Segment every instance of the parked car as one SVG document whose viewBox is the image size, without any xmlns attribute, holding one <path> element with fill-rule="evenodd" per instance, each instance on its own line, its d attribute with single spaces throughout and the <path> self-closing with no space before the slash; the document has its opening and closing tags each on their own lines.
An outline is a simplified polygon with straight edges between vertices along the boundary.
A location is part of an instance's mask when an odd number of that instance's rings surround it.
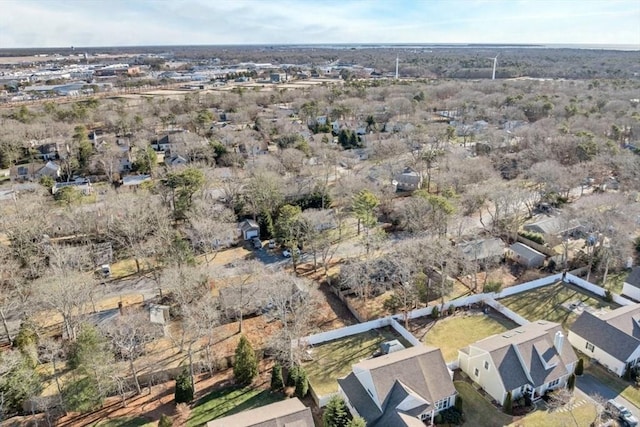
<svg viewBox="0 0 640 427">
<path fill-rule="evenodd" d="M 288 258 L 292 256 L 292 253 L 290 249 L 285 249 L 282 254 L 285 258 Z M 296 256 L 299 256 L 301 252 L 300 251 L 298 248 L 294 248 Z"/>
<path fill-rule="evenodd" d="M 623 405 L 617 402 L 613 399 L 609 399 L 607 403 L 607 408 L 612 412 L 614 416 L 618 416 L 621 421 L 627 426 L 634 427 L 638 425 L 638 419 Z"/>
<path fill-rule="evenodd" d="M 270 239 L 268 243 L 268 248 L 270 249 L 274 249 L 276 247 L 276 243 L 274 239 Z"/>
<path fill-rule="evenodd" d="M 257 249 L 261 249 L 262 247 L 262 243 L 260 239 L 256 237 L 253 237 L 251 241 L 254 248 Z"/>
</svg>

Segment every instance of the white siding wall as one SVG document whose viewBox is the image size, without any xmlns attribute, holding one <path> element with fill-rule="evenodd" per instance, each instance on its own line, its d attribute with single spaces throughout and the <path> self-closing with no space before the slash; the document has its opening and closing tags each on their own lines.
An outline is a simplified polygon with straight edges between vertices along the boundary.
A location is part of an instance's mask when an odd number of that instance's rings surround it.
<svg viewBox="0 0 640 427">
<path fill-rule="evenodd" d="M 630 285 L 625 282 L 623 285 L 623 288 L 622 293 L 634 299 L 635 300 L 640 301 L 640 288 L 635 287 Z"/>
<path fill-rule="evenodd" d="M 475 382 L 479 384 L 491 397 L 502 404 L 505 392 L 500 376 L 488 353 L 484 353 L 469 357 L 468 366 L 468 370 L 461 369 Z M 486 370 L 484 366 L 485 361 L 489 362 L 489 370 Z M 474 374 L 476 367 L 478 370 L 478 376 Z"/>
<path fill-rule="evenodd" d="M 620 376 L 624 373 L 625 363 L 616 359 L 601 349 L 594 346 L 594 351 L 587 350 L 586 347 L 587 341 L 571 331 L 569 330 L 568 339 L 572 346 L 586 355 L 598 361 L 599 363 Z"/>
</svg>

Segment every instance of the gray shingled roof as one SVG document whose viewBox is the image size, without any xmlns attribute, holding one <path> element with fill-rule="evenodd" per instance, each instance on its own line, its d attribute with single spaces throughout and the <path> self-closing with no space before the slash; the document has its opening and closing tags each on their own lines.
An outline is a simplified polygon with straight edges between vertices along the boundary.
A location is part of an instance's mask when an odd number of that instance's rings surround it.
<svg viewBox="0 0 640 427">
<path fill-rule="evenodd" d="M 640 288 L 640 266 L 635 266 L 629 274 L 625 281 L 625 283 L 635 287 Z"/>
<path fill-rule="evenodd" d="M 490 239 L 480 239 L 467 242 L 463 242 L 457 245 L 460 251 L 466 259 L 473 261 L 476 260 L 481 261 L 488 258 L 501 257 L 504 255 L 505 246 L 503 240 L 496 238 Z"/>
<path fill-rule="evenodd" d="M 599 318 L 588 312 L 584 311 L 573 324 L 570 331 L 603 350 L 615 358 L 621 361 L 626 361 L 629 357 L 640 345 L 640 328 L 633 317 L 640 314 L 640 305 L 634 305 L 622 307 L 605 314 Z"/>
<path fill-rule="evenodd" d="M 574 219 L 567 221 L 559 217 L 549 217 L 536 222 L 524 225 L 523 229 L 533 232 L 550 235 L 557 235 L 574 230 L 580 227 L 580 223 Z"/>
<path fill-rule="evenodd" d="M 412 426 L 414 420 L 403 421 L 404 417 L 396 410 L 396 406 L 409 394 L 416 394 L 430 404 L 420 406 L 420 413 L 434 403 L 456 393 L 454 386 L 440 350 L 429 346 L 417 346 L 364 361 L 353 366 L 354 371 L 366 370 L 370 372 L 377 395 L 381 401 L 382 413 L 353 372 L 344 378 L 338 380 L 340 386 L 360 415 L 366 420 L 368 425 L 377 427 L 390 426 Z M 419 422 L 412 410 L 412 414 L 404 413 Z"/>
<path fill-rule="evenodd" d="M 497 334 L 472 344 L 471 347 L 475 347 L 488 352 L 498 370 L 506 390 L 512 390 L 526 384 L 531 384 L 530 377 L 535 387 L 549 382 L 568 373 L 566 365 L 576 362 L 577 357 L 570 344 L 565 342 L 559 355 L 554 345 L 554 337 L 556 332 L 562 330 L 560 325 L 552 322 L 538 321 L 517 328 L 501 334 Z M 556 365 L 547 369 L 543 364 L 542 359 Z"/>
<path fill-rule="evenodd" d="M 298 398 L 293 398 L 274 403 L 211 421 L 207 423 L 207 427 L 287 427 L 291 426 L 300 427 L 315 427 L 310 409 L 302 404 Z"/>
</svg>

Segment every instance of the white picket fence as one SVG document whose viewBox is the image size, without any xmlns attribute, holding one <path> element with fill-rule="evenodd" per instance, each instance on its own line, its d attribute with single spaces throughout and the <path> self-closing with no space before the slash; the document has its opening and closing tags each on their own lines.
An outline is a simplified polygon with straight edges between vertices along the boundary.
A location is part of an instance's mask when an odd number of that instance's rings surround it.
<svg viewBox="0 0 640 427">
<path fill-rule="evenodd" d="M 485 303 L 511 320 L 520 325 L 524 325 L 530 323 L 529 321 L 524 318 L 503 305 L 497 301 L 493 299 L 486 299 Z"/>
<path fill-rule="evenodd" d="M 498 299 L 503 298 L 519 293 L 551 284 L 560 281 L 562 278 L 562 274 L 556 274 L 546 277 L 542 278 L 507 288 L 496 294 L 495 293 L 494 299 Z"/>
</svg>

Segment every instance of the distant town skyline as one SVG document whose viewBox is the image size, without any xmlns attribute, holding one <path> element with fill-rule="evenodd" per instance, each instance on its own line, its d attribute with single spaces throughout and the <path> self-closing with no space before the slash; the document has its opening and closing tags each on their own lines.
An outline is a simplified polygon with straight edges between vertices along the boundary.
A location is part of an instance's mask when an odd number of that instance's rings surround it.
<svg viewBox="0 0 640 427">
<path fill-rule="evenodd" d="M 270 0 L 0 0 L 0 48 L 66 47 L 71 46 L 117 46 L 223 44 L 320 44 L 343 43 L 481 43 L 630 45 L 640 48 L 640 0 L 348 0 Z"/>
</svg>

